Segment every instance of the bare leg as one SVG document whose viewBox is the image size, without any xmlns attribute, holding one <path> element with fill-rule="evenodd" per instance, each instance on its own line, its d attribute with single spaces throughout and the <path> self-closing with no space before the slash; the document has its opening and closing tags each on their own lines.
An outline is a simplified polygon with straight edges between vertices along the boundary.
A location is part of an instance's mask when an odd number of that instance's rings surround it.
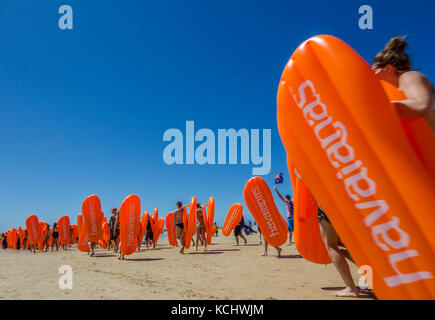
<svg viewBox="0 0 435 320">
<path fill-rule="evenodd" d="M 289 231 L 289 245 L 292 246 L 292 233 L 293 232 Z"/>
<path fill-rule="evenodd" d="M 346 288 L 342 290 L 335 293 L 336 296 L 345 297 L 358 297 L 359 295 L 358 291 L 353 281 L 350 271 L 349 267 L 342 252 L 338 247 L 338 236 L 335 230 L 332 225 L 323 219 L 320 223 L 321 234 L 327 248 L 330 258 L 341 277 L 345 284 Z"/>
<path fill-rule="evenodd" d="M 262 256 L 267 256 L 268 255 L 267 252 L 268 245 L 267 241 L 264 241 L 264 252 Z"/>
</svg>

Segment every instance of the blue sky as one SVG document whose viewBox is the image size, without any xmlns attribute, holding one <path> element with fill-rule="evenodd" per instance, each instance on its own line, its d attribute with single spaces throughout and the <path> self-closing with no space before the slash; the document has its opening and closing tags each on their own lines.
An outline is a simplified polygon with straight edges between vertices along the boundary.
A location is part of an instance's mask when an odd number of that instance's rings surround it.
<svg viewBox="0 0 435 320">
<path fill-rule="evenodd" d="M 285 159 L 285 152 L 278 134 L 276 120 L 276 91 L 283 67 L 298 45 L 311 36 L 327 33 L 340 37 L 370 61 L 392 36 L 408 34 L 409 50 L 414 67 L 435 81 L 434 44 L 433 40 L 435 4 L 426 0 L 402 1 L 230 1 L 72 1 L 29 1 L 3 0 L 0 5 L 0 131 L 2 151 L 0 171 L 0 230 L 5 231 L 14 226 L 24 225 L 25 218 L 33 212 L 50 224 L 66 213 L 74 221 L 83 201 L 89 194 L 97 194 L 101 200 L 103 210 L 107 216 L 111 207 L 119 207 L 122 200 L 130 194 L 140 195 L 143 210 L 151 211 L 157 206 L 162 216 L 173 209 L 177 200 L 187 202 L 195 195 L 202 204 L 214 195 L 216 203 L 216 221 L 221 225 L 231 204 L 237 202 L 244 204 L 242 191 L 245 183 L 252 175 L 252 165 L 186 165 L 168 166 L 163 162 L 162 153 L 167 143 L 162 141 L 164 130 L 171 128 L 184 129 L 186 120 L 194 120 L 196 129 L 209 128 L 216 132 L 220 128 L 272 129 L 272 172 L 264 177 L 272 188 L 274 172 L 283 172 L 285 181 L 280 187 L 283 194 L 291 190 Z M 372 5 L 374 12 L 374 30 L 359 30 L 358 25 L 358 7 L 365 4 Z M 74 29 L 63 31 L 58 28 L 58 8 L 65 3 L 74 9 Z M 281 214 L 285 214 L 285 206 L 277 200 Z M 252 218 L 244 207 L 246 221 Z"/>
</svg>

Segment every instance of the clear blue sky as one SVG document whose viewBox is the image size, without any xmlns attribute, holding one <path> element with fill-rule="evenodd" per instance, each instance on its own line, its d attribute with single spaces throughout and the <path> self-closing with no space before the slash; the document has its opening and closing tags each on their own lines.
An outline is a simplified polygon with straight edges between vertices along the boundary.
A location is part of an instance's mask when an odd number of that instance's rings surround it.
<svg viewBox="0 0 435 320">
<path fill-rule="evenodd" d="M 276 120 L 276 92 L 282 69 L 292 53 L 301 42 L 314 35 L 326 33 L 341 37 L 369 61 L 392 36 L 408 34 L 409 50 L 414 66 L 435 82 L 434 43 L 433 39 L 435 3 L 426 0 L 338 1 L 156 1 L 72 1 L 30 1 L 2 0 L 0 6 L 0 131 L 2 156 L 0 162 L 0 230 L 5 231 L 14 226 L 24 225 L 25 218 L 32 212 L 51 224 L 65 213 L 75 222 L 85 196 L 96 194 L 100 197 L 105 215 L 131 193 L 140 196 L 143 210 L 151 211 L 158 206 L 161 216 L 173 209 L 177 199 L 187 203 L 194 194 L 202 204 L 213 194 L 216 201 L 216 221 L 221 225 L 231 204 L 237 202 L 244 204 L 242 191 L 245 183 L 252 175 L 252 165 L 220 166 L 167 166 L 162 159 L 163 150 L 167 143 L 162 141 L 163 132 L 171 127 L 184 130 L 185 120 L 194 120 L 196 128 L 209 128 L 216 132 L 218 128 L 272 128 L 272 170 L 265 178 L 272 188 L 274 172 L 284 172 L 285 183 L 279 187 L 283 193 L 291 191 L 285 159 L 285 152 L 278 134 Z M 364 4 L 372 5 L 374 12 L 374 31 L 363 31 L 358 28 L 358 7 Z M 63 31 L 58 28 L 58 8 L 63 4 L 70 4 L 74 11 L 74 30 Z M 285 215 L 285 206 L 279 201 L 278 207 Z M 252 218 L 245 207 L 246 221 Z"/>
</svg>

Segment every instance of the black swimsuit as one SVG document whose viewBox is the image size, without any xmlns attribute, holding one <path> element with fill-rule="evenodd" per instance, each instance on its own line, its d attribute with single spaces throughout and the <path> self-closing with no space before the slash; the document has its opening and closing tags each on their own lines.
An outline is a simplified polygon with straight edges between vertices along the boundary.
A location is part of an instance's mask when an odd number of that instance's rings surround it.
<svg viewBox="0 0 435 320">
<path fill-rule="evenodd" d="M 179 223 L 175 225 L 177 226 L 181 229 L 184 229 L 184 223 Z"/>
</svg>

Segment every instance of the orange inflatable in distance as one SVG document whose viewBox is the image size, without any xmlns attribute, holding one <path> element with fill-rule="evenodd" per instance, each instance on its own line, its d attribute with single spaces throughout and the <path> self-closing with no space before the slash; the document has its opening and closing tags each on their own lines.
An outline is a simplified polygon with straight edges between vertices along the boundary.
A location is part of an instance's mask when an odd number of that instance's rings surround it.
<svg viewBox="0 0 435 320">
<path fill-rule="evenodd" d="M 318 219 L 318 204 L 302 180 L 299 179 L 294 172 L 294 166 L 292 165 L 287 156 L 287 161 L 289 172 L 291 172 L 290 177 L 293 190 L 294 216 L 294 237 L 296 248 L 302 257 L 311 262 L 319 264 L 327 264 L 331 263 L 330 258 L 320 232 L 320 227 Z"/>
<path fill-rule="evenodd" d="M 162 232 L 163 232 L 165 220 L 164 218 L 160 217 L 158 220 L 157 226 L 158 228 L 157 227 L 158 232 L 156 240 L 156 244 L 158 240 Z"/>
<path fill-rule="evenodd" d="M 26 227 L 28 231 L 29 235 L 29 237 L 27 238 L 31 239 L 32 243 L 38 243 L 40 240 L 41 235 L 40 232 L 39 223 L 38 219 L 36 215 L 30 215 L 26 220 Z"/>
<path fill-rule="evenodd" d="M 84 252 L 88 252 L 90 251 L 90 247 L 88 242 L 88 238 L 86 224 L 84 220 L 83 223 L 79 237 L 77 245 L 78 250 Z"/>
<path fill-rule="evenodd" d="M 209 209 L 207 211 L 203 211 L 206 213 L 206 222 L 207 220 L 206 228 L 206 232 L 207 244 L 209 245 L 211 244 L 211 240 L 214 233 L 214 220 L 215 202 L 213 197 L 210 197 L 208 202 L 209 203 L 202 206 L 204 210 L 205 206 Z"/>
<path fill-rule="evenodd" d="M 165 220 L 166 220 L 166 228 L 168 237 L 168 241 L 171 246 L 176 246 L 177 244 L 176 234 L 174 226 L 174 212 L 169 212 L 171 213 L 168 213 Z"/>
<path fill-rule="evenodd" d="M 158 208 L 155 208 L 153 215 L 150 218 L 153 234 L 153 239 L 154 243 L 157 243 L 158 235 Z"/>
<path fill-rule="evenodd" d="M 287 239 L 287 226 L 284 219 L 279 212 L 274 201 L 272 193 L 263 178 L 259 177 L 253 177 L 245 184 L 243 195 L 248 208 L 260 228 L 265 240 L 272 246 L 277 247 L 285 243 Z"/>
<path fill-rule="evenodd" d="M 136 195 L 129 195 L 122 203 L 120 209 L 120 226 L 121 252 L 126 255 L 132 254 L 136 251 L 138 243 L 137 244 L 138 232 L 138 226 L 140 222 L 140 214 L 141 210 L 140 205 L 140 198 Z"/>
<path fill-rule="evenodd" d="M 222 228 L 222 234 L 226 237 L 230 235 L 232 230 L 239 224 L 242 218 L 243 212 L 243 208 L 241 204 L 240 203 L 236 203 L 231 206 L 228 213 L 227 214 L 225 221 Z"/>
<path fill-rule="evenodd" d="M 79 213 L 77 216 L 77 223 L 78 231 L 78 235 L 80 235 L 82 226 L 83 224 L 83 218 L 82 214 Z"/>
<path fill-rule="evenodd" d="M 70 232 L 70 221 L 68 216 L 64 215 L 58 221 L 58 230 L 59 228 L 58 237 L 58 242 L 60 245 L 64 245 L 69 244 L 71 239 Z"/>
<path fill-rule="evenodd" d="M 183 206 L 183 208 L 190 207 L 188 216 L 187 220 L 187 224 L 186 224 L 184 224 L 185 232 L 185 249 L 189 249 L 193 236 L 196 231 L 196 218 L 197 202 L 196 197 L 192 197 L 191 199 L 191 203 L 192 204 Z M 186 226 L 187 225 L 187 229 L 186 231 Z"/>
<path fill-rule="evenodd" d="M 97 242 L 102 236 L 102 227 L 101 204 L 99 198 L 95 195 L 91 195 L 86 198 L 82 205 L 82 213 L 85 224 L 87 231 L 88 240 L 92 242 Z"/>
<path fill-rule="evenodd" d="M 342 41 L 332 36 L 317 36 L 306 41 L 297 49 L 284 69 L 278 91 L 278 126 L 280 135 L 288 155 L 304 182 L 326 213 L 354 259 L 359 266 L 369 266 L 373 272 L 373 289 L 379 299 L 435 299 L 435 218 L 432 213 L 435 206 L 435 182 L 433 176 L 417 153 L 405 132 L 395 109 L 389 102 L 386 93 L 369 66 L 355 51 Z M 417 141 L 426 137 L 418 134 Z"/>
</svg>

